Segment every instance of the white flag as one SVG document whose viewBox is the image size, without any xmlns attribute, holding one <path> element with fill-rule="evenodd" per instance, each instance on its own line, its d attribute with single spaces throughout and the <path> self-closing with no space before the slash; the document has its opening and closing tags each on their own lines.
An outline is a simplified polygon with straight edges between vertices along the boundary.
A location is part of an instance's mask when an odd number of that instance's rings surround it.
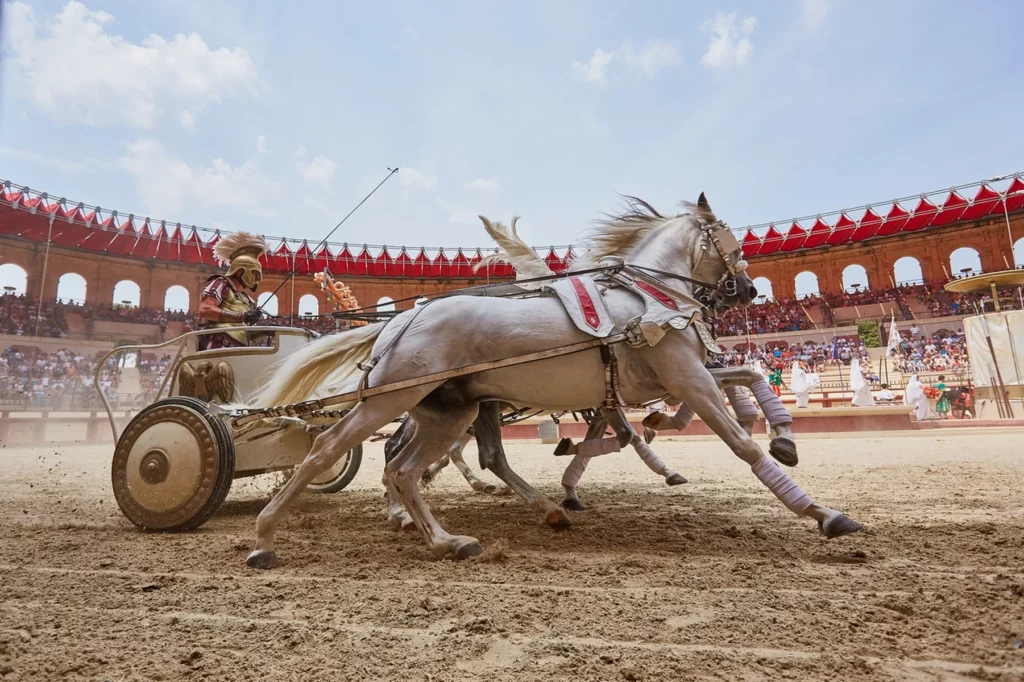
<svg viewBox="0 0 1024 682">
<path fill-rule="evenodd" d="M 894 311 L 892 316 L 886 355 L 893 355 L 898 349 L 901 338 L 896 327 Z"/>
</svg>

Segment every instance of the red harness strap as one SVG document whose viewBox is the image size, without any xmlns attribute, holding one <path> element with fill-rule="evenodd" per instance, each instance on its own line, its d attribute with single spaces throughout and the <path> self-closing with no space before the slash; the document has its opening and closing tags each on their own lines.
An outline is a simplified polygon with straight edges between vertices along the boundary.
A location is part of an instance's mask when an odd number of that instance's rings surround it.
<svg viewBox="0 0 1024 682">
<path fill-rule="evenodd" d="M 592 328 L 596 330 L 600 327 L 600 320 L 593 300 L 583 284 L 578 277 L 570 277 L 569 280 L 579 301 L 582 312 L 583 311 L 586 323 Z"/>
</svg>

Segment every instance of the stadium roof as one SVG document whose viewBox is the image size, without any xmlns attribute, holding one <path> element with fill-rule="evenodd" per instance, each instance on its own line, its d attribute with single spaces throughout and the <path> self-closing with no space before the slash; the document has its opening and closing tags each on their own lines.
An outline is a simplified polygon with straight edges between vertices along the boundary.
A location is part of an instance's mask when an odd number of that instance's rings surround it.
<svg viewBox="0 0 1024 682">
<path fill-rule="evenodd" d="M 1004 216 L 1024 209 L 1024 181 L 1018 173 L 884 203 L 879 211 L 871 205 L 782 222 L 739 228 L 745 257 L 752 258 L 865 242 L 878 238 L 969 222 L 992 216 Z M 43 243 L 49 239 L 58 246 L 131 258 L 216 267 L 211 248 L 221 236 L 219 231 L 121 214 L 81 203 L 73 204 L 7 181 L 0 191 L 0 234 Z M 336 275 L 389 277 L 466 278 L 476 276 L 471 268 L 494 248 L 399 247 L 330 243 L 312 246 L 305 240 L 267 238 L 276 244 L 263 259 L 266 270 L 285 273 L 297 266 L 300 274 L 316 273 L 327 267 Z M 575 255 L 571 246 L 549 247 L 543 258 L 554 271 L 562 271 Z M 514 273 L 510 264 L 491 263 L 486 270 L 490 277 L 511 277 Z"/>
</svg>

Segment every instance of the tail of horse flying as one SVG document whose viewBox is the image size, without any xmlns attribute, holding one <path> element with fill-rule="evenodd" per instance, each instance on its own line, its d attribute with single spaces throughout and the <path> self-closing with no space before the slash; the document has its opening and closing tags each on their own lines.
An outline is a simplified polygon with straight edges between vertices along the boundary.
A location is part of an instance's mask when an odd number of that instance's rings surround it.
<svg viewBox="0 0 1024 682">
<path fill-rule="evenodd" d="M 266 407 L 292 404 L 316 397 L 317 390 L 340 385 L 353 377 L 360 371 L 358 365 L 369 360 L 375 342 L 387 323 L 376 323 L 344 332 L 323 337 L 292 354 L 279 365 L 268 383 L 255 393 L 250 402 L 250 407 Z"/>
<path fill-rule="evenodd" d="M 499 253 L 488 256 L 474 266 L 474 273 L 486 267 L 492 262 L 507 262 L 513 265 L 518 280 L 552 276 L 555 274 L 533 248 L 524 242 L 517 234 L 516 227 L 518 216 L 512 218 L 510 227 L 505 227 L 500 221 L 493 223 L 484 216 L 479 216 L 489 236 L 493 239 L 500 249 Z M 526 288 L 533 289 L 542 287 L 545 282 L 534 282 L 522 285 Z"/>
</svg>

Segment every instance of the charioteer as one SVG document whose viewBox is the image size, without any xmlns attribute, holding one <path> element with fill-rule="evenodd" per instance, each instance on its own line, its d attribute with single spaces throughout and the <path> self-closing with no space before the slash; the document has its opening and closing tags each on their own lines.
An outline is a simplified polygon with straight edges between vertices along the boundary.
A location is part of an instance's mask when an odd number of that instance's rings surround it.
<svg viewBox="0 0 1024 682">
<path fill-rule="evenodd" d="M 223 332 L 200 335 L 198 346 L 199 350 L 265 345 L 273 336 L 264 332 L 250 332 L 237 327 L 244 325 L 255 325 L 261 320 L 262 313 L 254 297 L 262 281 L 262 269 L 259 258 L 269 249 L 264 237 L 243 232 L 236 232 L 225 236 L 213 246 L 214 259 L 227 268 L 225 273 L 212 276 L 206 281 L 200 297 L 199 315 L 199 330 L 225 328 Z"/>
</svg>

